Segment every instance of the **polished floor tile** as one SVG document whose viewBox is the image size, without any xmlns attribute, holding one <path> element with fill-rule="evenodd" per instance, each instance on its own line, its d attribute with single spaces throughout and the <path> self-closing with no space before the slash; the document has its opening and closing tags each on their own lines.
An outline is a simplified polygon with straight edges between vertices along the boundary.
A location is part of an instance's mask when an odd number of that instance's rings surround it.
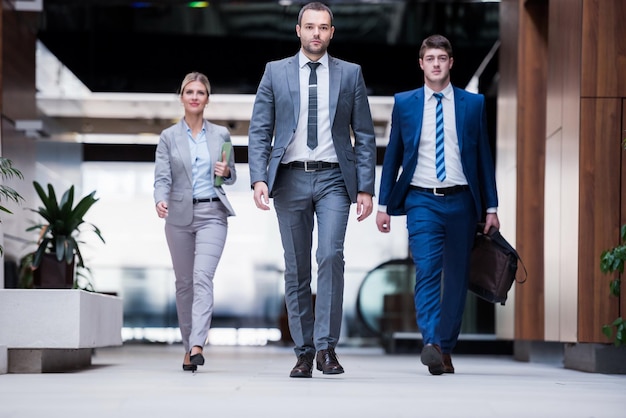
<svg viewBox="0 0 626 418">
<path fill-rule="evenodd" d="M 296 359 L 291 349 L 282 346 L 248 347 L 209 346 L 205 350 L 206 364 L 195 373 L 182 371 L 183 349 L 178 345 L 152 345 L 133 344 L 98 350 L 94 354 L 92 367 L 77 372 L 49 374 L 9 374 L 0 376 L 0 418 L 30 418 L 54 415 L 65 418 L 136 417 L 158 418 L 188 416 L 199 417 L 337 417 L 391 418 L 396 417 L 576 417 L 621 418 L 625 417 L 626 376 L 593 374 L 565 369 L 559 365 L 517 362 L 508 356 L 457 355 L 453 357 L 456 373 L 452 375 L 430 376 L 415 354 L 390 355 L 377 348 L 338 347 L 337 354 L 347 373 L 331 376 L 315 371 L 312 379 L 295 379 L 287 377 Z"/>
</svg>

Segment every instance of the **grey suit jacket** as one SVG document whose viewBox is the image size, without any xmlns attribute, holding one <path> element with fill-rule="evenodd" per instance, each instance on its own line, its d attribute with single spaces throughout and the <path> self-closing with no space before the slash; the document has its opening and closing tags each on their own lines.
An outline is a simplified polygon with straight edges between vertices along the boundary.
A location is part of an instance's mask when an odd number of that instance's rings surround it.
<svg viewBox="0 0 626 418">
<path fill-rule="evenodd" d="M 356 201 L 357 192 L 364 192 L 374 195 L 375 183 L 376 148 L 374 129 L 365 85 L 360 65 L 329 57 L 330 122 L 333 142 L 345 185 L 352 202 Z M 278 168 L 287 147 L 294 138 L 300 110 L 300 92 L 298 59 L 297 55 L 268 63 L 258 87 L 249 128 L 249 166 L 252 185 L 259 181 L 267 182 L 270 197 Z M 351 128 L 354 134 L 354 144 L 351 137 Z"/>
<path fill-rule="evenodd" d="M 166 201 L 168 205 L 168 214 L 166 221 L 173 225 L 184 226 L 188 225 L 192 222 L 193 214 L 193 198 L 191 158 L 185 123 L 181 119 L 178 123 L 164 130 L 161 134 L 155 157 L 155 169 L 154 198 L 155 204 L 161 201 Z M 221 159 L 221 150 L 224 142 L 230 142 L 230 135 L 227 128 L 213 124 L 205 120 L 204 124 L 210 156 L 216 160 Z M 217 195 L 228 211 L 229 216 L 234 216 L 235 213 L 222 187 L 216 187 Z M 229 185 L 235 183 L 236 177 L 234 150 L 230 155 L 229 163 L 230 177 L 223 182 Z"/>
</svg>

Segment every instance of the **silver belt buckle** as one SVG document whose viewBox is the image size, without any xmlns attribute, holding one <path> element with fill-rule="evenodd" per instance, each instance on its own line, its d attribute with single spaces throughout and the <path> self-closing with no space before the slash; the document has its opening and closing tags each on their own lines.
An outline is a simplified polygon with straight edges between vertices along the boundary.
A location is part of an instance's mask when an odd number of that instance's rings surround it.
<svg viewBox="0 0 626 418">
<path fill-rule="evenodd" d="M 315 169 L 309 169 L 308 166 L 308 161 L 304 161 L 304 171 L 307 172 L 314 172 L 317 170 Z"/>
<path fill-rule="evenodd" d="M 442 193 L 438 193 L 437 190 L 437 188 L 435 188 L 437 187 L 433 188 L 433 194 L 436 196 L 444 196 L 446 195 Z"/>
</svg>

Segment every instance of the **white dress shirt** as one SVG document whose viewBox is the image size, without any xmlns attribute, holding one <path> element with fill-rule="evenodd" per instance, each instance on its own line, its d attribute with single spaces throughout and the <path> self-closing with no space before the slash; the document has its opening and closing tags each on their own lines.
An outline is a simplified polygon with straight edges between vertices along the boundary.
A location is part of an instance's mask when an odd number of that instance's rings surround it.
<svg viewBox="0 0 626 418">
<path fill-rule="evenodd" d="M 433 95 L 434 91 L 425 85 L 424 90 L 424 105 L 422 126 L 418 154 L 417 166 L 411 182 L 412 185 L 427 188 L 441 188 L 467 184 L 467 180 L 463 172 L 456 128 L 456 122 L 454 100 L 454 90 L 450 83 L 440 92 L 444 94 L 442 98 L 444 129 L 444 147 L 446 178 L 441 182 L 437 179 L 435 157 L 436 129 L 436 110 L 437 100 Z"/>
<path fill-rule="evenodd" d="M 313 150 L 309 149 L 307 145 L 308 101 L 310 67 L 306 64 L 311 61 L 300 51 L 298 55 L 299 64 L 300 102 L 300 109 L 298 122 L 294 138 L 287 148 L 282 162 L 287 163 L 295 161 L 315 161 L 338 162 L 332 139 L 330 123 L 330 99 L 328 54 L 324 54 L 317 62 L 321 63 L 316 70 L 317 78 L 318 119 L 318 146 Z"/>
</svg>

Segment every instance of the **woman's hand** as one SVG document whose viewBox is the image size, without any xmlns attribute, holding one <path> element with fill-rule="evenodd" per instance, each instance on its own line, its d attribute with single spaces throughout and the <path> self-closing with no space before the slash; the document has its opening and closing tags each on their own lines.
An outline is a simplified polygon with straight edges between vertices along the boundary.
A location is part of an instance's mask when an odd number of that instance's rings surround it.
<svg viewBox="0 0 626 418">
<path fill-rule="evenodd" d="M 161 201 L 157 203 L 156 208 L 157 215 L 161 218 L 163 218 L 167 217 L 168 213 L 168 209 L 167 204 L 165 201 Z"/>
<path fill-rule="evenodd" d="M 228 165 L 228 161 L 226 159 L 226 153 L 224 150 L 222 153 L 222 159 L 221 161 L 217 161 L 214 165 L 214 174 L 221 177 L 228 178 L 230 175 L 230 170 Z"/>
</svg>

